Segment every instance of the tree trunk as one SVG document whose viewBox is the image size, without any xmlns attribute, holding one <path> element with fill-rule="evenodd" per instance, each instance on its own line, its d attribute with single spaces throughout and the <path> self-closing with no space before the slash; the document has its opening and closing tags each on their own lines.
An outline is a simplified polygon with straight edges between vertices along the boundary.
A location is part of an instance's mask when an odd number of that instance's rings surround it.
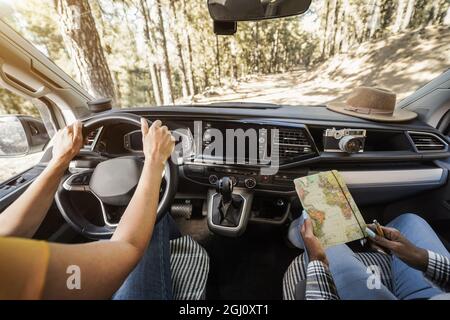
<svg viewBox="0 0 450 320">
<path fill-rule="evenodd" d="M 377 31 L 380 24 L 380 4 L 378 0 L 374 0 L 373 3 L 373 5 L 371 11 L 371 16 L 369 30 L 369 38 L 373 38 L 375 35 L 376 31 Z"/>
<path fill-rule="evenodd" d="M 333 46 L 335 33 L 336 8 L 337 6 L 337 0 L 329 0 L 327 2 L 326 27 L 324 37 L 324 56 L 322 57 L 327 58 L 329 57 L 334 53 L 332 52 L 334 48 Z"/>
<path fill-rule="evenodd" d="M 209 75 L 209 71 L 206 64 L 203 64 L 204 80 L 204 86 L 203 90 L 204 89 L 210 86 Z"/>
<path fill-rule="evenodd" d="M 394 8 L 394 4 L 392 0 L 382 0 L 382 2 L 380 6 L 380 28 L 382 32 L 386 31 L 391 24 L 393 16 Z"/>
<path fill-rule="evenodd" d="M 271 52 L 270 67 L 269 66 L 270 73 L 278 72 L 277 71 L 277 61 L 279 42 L 279 28 L 276 28 L 274 35 L 274 38 L 272 44 Z"/>
<path fill-rule="evenodd" d="M 435 0 L 433 6 L 433 12 L 431 16 L 432 16 L 430 23 L 433 24 L 441 24 L 441 23 L 449 25 L 450 17 L 450 7 L 448 1 L 449 0 Z"/>
<path fill-rule="evenodd" d="M 162 51 L 162 55 L 160 57 L 161 64 L 160 65 L 160 76 L 163 95 L 163 100 L 165 105 L 173 104 L 174 98 L 172 88 L 173 88 L 172 84 L 171 71 L 169 60 L 167 40 L 163 18 L 161 0 L 154 0 L 157 7 L 157 21 L 159 38 L 158 40 L 159 48 L 158 52 Z"/>
<path fill-rule="evenodd" d="M 321 58 L 324 59 L 327 57 L 327 39 L 330 26 L 329 26 L 330 6 L 330 2 L 333 0 L 327 0 L 326 3 L 326 12 L 324 26 L 324 32 L 322 37 L 323 41 L 321 42 L 322 44 Z"/>
<path fill-rule="evenodd" d="M 155 63 L 150 63 L 149 67 L 151 80 L 152 84 L 155 101 L 157 105 L 162 105 L 163 103 L 161 96 L 163 96 L 162 95 L 160 87 L 160 83 L 157 72 Z"/>
<path fill-rule="evenodd" d="M 354 6 L 349 0 L 343 0 L 344 5 L 346 8 L 347 16 L 352 18 L 353 22 L 353 23 L 349 25 L 352 27 L 354 37 L 358 43 L 362 42 L 364 38 L 364 31 L 365 27 L 359 11 L 359 8 Z M 353 44 L 349 40 L 349 45 Z M 348 35 L 352 35 L 351 31 Z"/>
<path fill-rule="evenodd" d="M 161 105 L 163 104 L 161 87 L 158 76 L 156 68 L 156 46 L 155 42 L 156 42 L 150 29 L 151 22 L 149 16 L 149 11 L 146 0 L 140 0 L 140 10 L 142 15 L 144 19 L 144 36 L 147 43 L 146 57 L 148 68 L 149 68 L 152 85 L 153 93 L 156 105 Z"/>
<path fill-rule="evenodd" d="M 188 47 L 188 52 L 187 50 L 188 56 L 188 60 L 189 62 L 187 66 L 188 81 L 190 89 L 190 90 L 194 96 L 197 92 L 197 86 L 195 80 L 194 73 L 193 69 L 194 69 L 193 65 L 193 61 L 192 46 L 190 38 L 188 34 L 187 33 L 186 39 Z"/>
<path fill-rule="evenodd" d="M 120 83 L 119 72 L 115 71 L 114 73 L 113 71 L 114 77 L 115 87 L 117 100 L 119 103 L 120 105 L 120 101 L 122 100 L 122 95 L 120 87 Z"/>
<path fill-rule="evenodd" d="M 408 3 L 404 17 L 403 22 L 402 20 L 401 30 L 403 31 L 407 29 L 410 24 L 412 17 L 414 13 L 415 5 L 415 0 L 409 0 Z"/>
<path fill-rule="evenodd" d="M 398 3 L 397 7 L 396 16 L 395 22 L 393 28 L 393 32 L 396 33 L 400 31 L 403 23 L 403 20 L 405 8 L 407 3 L 405 2 L 408 0 L 399 0 Z"/>
<path fill-rule="evenodd" d="M 192 47 L 191 40 L 189 34 L 189 30 L 184 34 L 186 34 L 185 39 L 187 46 L 187 58 L 186 69 L 188 80 L 189 90 L 193 96 L 194 95 L 198 92 L 197 91 L 193 69 L 193 62 Z M 186 8 L 186 0 L 182 0 L 181 5 L 182 5 L 183 19 L 183 25 L 189 26 L 193 23 L 192 22 Z"/>
<path fill-rule="evenodd" d="M 350 17 L 349 13 L 350 9 L 349 1 L 348 0 L 344 0 L 342 4 L 343 15 L 343 19 L 342 24 L 343 24 L 341 32 L 341 38 L 340 51 L 343 52 L 348 52 L 349 46 L 349 29 Z"/>
<path fill-rule="evenodd" d="M 217 78 L 219 86 L 221 86 L 221 74 L 220 57 L 219 40 L 219 36 L 217 35 L 215 36 L 216 40 L 216 68 Z"/>
<path fill-rule="evenodd" d="M 334 54 L 339 53 L 341 49 L 342 39 L 342 31 L 344 22 L 344 18 L 345 14 L 342 4 L 337 1 L 336 11 L 335 30 L 334 38 L 333 43 L 333 50 Z"/>
<path fill-rule="evenodd" d="M 180 37 L 179 31 L 182 30 L 182 26 L 177 22 L 179 22 L 177 12 L 175 5 L 175 0 L 169 0 L 170 7 L 174 18 L 174 27 L 175 29 L 173 33 L 175 38 L 177 53 L 180 64 L 180 72 L 182 89 L 182 93 L 183 97 L 193 94 L 189 90 L 189 86 L 187 78 L 186 65 L 185 60 L 183 54 L 182 43 Z"/>
<path fill-rule="evenodd" d="M 259 73 L 260 71 L 260 42 L 259 25 L 258 21 L 256 22 L 255 23 L 254 35 L 255 37 L 255 46 L 254 57 L 253 55 L 255 69 L 256 73 Z"/>
<path fill-rule="evenodd" d="M 333 11 L 331 15 L 330 16 L 331 20 L 330 21 L 330 25 L 332 26 L 331 31 L 329 35 L 329 47 L 330 45 L 329 51 L 329 55 L 332 56 L 335 54 L 335 45 L 338 26 L 339 20 L 338 22 L 339 16 L 339 4 L 338 0 L 334 0 L 333 3 Z"/>
<path fill-rule="evenodd" d="M 237 46 L 236 39 L 233 37 L 229 37 L 229 45 L 231 57 L 231 76 L 235 81 L 237 80 L 239 76 L 239 72 L 237 58 Z"/>
<path fill-rule="evenodd" d="M 90 7 L 87 0 L 54 0 L 56 10 L 59 16 L 59 22 L 63 38 L 69 51 L 70 56 L 75 62 L 77 66 L 77 71 L 82 85 L 96 98 L 109 98 L 113 99 L 113 104 L 117 103 L 115 94 L 114 85 L 109 67 L 103 51 L 100 39 Z"/>
</svg>

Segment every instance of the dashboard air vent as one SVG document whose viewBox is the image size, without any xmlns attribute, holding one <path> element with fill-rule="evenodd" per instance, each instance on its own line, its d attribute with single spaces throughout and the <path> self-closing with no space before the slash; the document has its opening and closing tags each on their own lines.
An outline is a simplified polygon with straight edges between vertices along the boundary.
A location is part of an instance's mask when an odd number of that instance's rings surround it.
<svg viewBox="0 0 450 320">
<path fill-rule="evenodd" d="M 306 130 L 295 128 L 280 128 L 274 140 L 278 142 L 279 153 L 280 161 L 284 161 L 288 160 L 312 153 L 313 152 L 311 144 L 307 136 Z"/>
<path fill-rule="evenodd" d="M 448 144 L 435 134 L 422 132 L 408 132 L 408 133 L 416 148 L 418 152 L 442 151 L 446 151 L 448 147 Z"/>
</svg>

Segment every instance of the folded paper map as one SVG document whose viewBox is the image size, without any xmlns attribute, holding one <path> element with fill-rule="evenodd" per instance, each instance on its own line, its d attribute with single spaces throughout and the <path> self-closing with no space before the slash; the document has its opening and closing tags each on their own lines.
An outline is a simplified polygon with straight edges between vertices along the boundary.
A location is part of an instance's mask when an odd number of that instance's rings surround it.
<svg viewBox="0 0 450 320">
<path fill-rule="evenodd" d="M 329 247 L 334 245 L 341 244 L 356 240 L 361 239 L 367 236 L 365 231 L 366 225 L 362 216 L 343 179 L 338 171 L 329 171 L 296 179 L 294 181 L 297 193 L 304 208 L 313 222 L 314 233 L 319 239 L 324 247 Z"/>
</svg>

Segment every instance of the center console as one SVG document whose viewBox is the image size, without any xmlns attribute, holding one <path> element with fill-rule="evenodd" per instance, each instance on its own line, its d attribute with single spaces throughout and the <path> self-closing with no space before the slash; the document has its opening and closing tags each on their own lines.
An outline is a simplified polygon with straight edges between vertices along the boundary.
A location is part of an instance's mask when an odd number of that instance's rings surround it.
<svg viewBox="0 0 450 320">
<path fill-rule="evenodd" d="M 281 170 L 277 173 L 273 175 L 265 175 L 261 173 L 259 168 L 244 168 L 208 165 L 187 164 L 183 166 L 183 173 L 184 177 L 198 184 L 206 186 L 215 187 L 219 180 L 225 177 L 229 177 L 232 181 L 233 185 L 235 189 L 245 189 L 249 191 L 267 191 L 284 193 L 285 192 L 293 192 L 294 190 L 293 180 L 308 173 L 308 168 L 296 168 L 296 170 Z"/>
<path fill-rule="evenodd" d="M 207 218 L 209 229 L 217 234 L 234 237 L 241 235 L 245 231 L 250 215 L 253 198 L 253 193 L 241 188 L 234 188 L 233 182 L 230 177 L 224 177 L 216 182 L 216 189 L 211 189 L 208 191 L 207 202 Z"/>
</svg>

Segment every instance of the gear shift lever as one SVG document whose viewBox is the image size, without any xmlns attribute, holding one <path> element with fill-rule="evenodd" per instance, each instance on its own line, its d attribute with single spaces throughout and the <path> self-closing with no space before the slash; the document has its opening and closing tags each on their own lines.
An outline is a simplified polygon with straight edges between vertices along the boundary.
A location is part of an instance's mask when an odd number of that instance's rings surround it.
<svg viewBox="0 0 450 320">
<path fill-rule="evenodd" d="M 224 177 L 216 183 L 216 190 L 211 188 L 208 192 L 208 200 L 207 205 L 208 209 L 207 214 L 208 226 L 211 231 L 217 234 L 233 237 L 236 237 L 245 232 L 252 208 L 253 193 L 243 188 L 234 188 L 233 180 L 229 177 Z"/>
<path fill-rule="evenodd" d="M 220 201 L 224 204 L 228 204 L 231 203 L 232 199 L 232 194 L 234 187 L 232 181 L 229 177 L 224 177 L 218 181 L 216 186 L 217 192 L 219 192 L 222 196 L 222 201 Z"/>
<path fill-rule="evenodd" d="M 237 195 L 233 195 L 233 185 L 232 181 L 230 177 L 224 177 L 218 181 L 216 187 L 217 191 L 220 195 L 220 201 L 216 205 L 216 207 L 213 211 L 213 221 L 215 224 L 227 227 L 234 227 L 238 226 L 241 217 L 243 200 L 241 196 Z"/>
</svg>

